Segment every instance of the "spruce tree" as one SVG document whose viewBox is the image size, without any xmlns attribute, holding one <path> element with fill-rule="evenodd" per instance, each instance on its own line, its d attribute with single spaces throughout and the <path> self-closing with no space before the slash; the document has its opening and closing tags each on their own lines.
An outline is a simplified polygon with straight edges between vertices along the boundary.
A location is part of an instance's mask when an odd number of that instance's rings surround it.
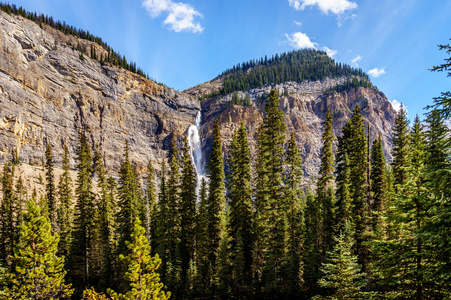
<svg viewBox="0 0 451 300">
<path fill-rule="evenodd" d="M 56 191 L 54 179 L 54 168 L 53 157 L 51 147 L 48 143 L 45 153 L 46 161 L 45 165 L 46 173 L 45 175 L 46 179 L 46 197 L 48 208 L 48 212 L 51 225 L 53 233 L 59 232 L 57 221 L 58 221 L 58 208 L 56 198 Z"/>
<path fill-rule="evenodd" d="M 133 230 L 130 236 L 131 240 L 126 242 L 126 245 L 129 250 L 127 256 L 121 255 L 120 259 L 125 261 L 128 269 L 123 278 L 129 283 L 129 290 L 124 294 L 119 294 L 110 289 L 108 291 L 112 298 L 112 299 L 149 300 L 159 299 L 163 300 L 168 299 L 172 293 L 163 291 L 164 285 L 160 281 L 160 277 L 157 271 L 161 263 L 161 261 L 158 254 L 152 257 L 150 254 L 150 247 L 147 239 L 145 230 L 141 225 L 139 218 L 136 218 Z"/>
<path fill-rule="evenodd" d="M 143 223 L 143 224 L 146 229 L 146 233 L 151 245 L 152 254 L 156 254 L 157 240 L 157 201 L 155 181 L 155 171 L 151 160 L 150 158 L 147 167 L 146 193 L 147 204 L 148 208 L 148 218 L 147 222 Z"/>
<path fill-rule="evenodd" d="M 384 212 L 387 204 L 388 192 L 386 170 L 386 163 L 383 148 L 381 134 L 375 139 L 371 151 L 371 182 L 372 204 L 372 225 L 375 236 L 379 239 L 385 237 L 386 226 L 382 215 Z"/>
<path fill-rule="evenodd" d="M 251 274 L 253 237 L 252 226 L 253 215 L 252 210 L 251 160 L 246 130 L 242 121 L 239 129 L 234 132 L 233 139 L 231 144 L 230 159 L 231 176 L 229 184 L 230 198 L 229 204 L 230 214 L 230 218 L 228 224 L 228 230 L 230 241 L 231 260 L 233 271 L 233 280 L 234 290 L 242 290 L 251 284 Z M 238 245 L 238 237 L 241 246 Z M 236 260 L 243 260 L 239 262 Z"/>
<path fill-rule="evenodd" d="M 96 236 L 98 239 L 98 245 L 99 251 L 97 260 L 99 261 L 100 271 L 99 269 L 100 280 L 100 284 L 105 287 L 110 285 L 115 279 L 116 267 L 116 261 L 115 257 L 116 251 L 116 244 L 117 236 L 115 214 L 115 209 L 116 205 L 113 196 L 109 190 L 108 183 L 108 179 L 106 178 L 102 156 L 99 151 L 96 151 L 95 158 L 94 170 L 98 177 L 99 199 L 96 212 Z"/>
<path fill-rule="evenodd" d="M 331 299 L 363 299 L 364 295 L 362 288 L 367 284 L 365 279 L 366 274 L 361 272 L 361 267 L 357 262 L 357 256 L 352 254 L 352 248 L 353 244 L 352 235 L 350 231 L 350 225 L 345 225 L 343 230 L 341 230 L 339 236 L 335 238 L 335 245 L 332 250 L 328 251 L 326 262 L 322 264 L 321 271 L 323 275 L 318 283 L 321 287 L 329 289 L 332 291 Z"/>
<path fill-rule="evenodd" d="M 27 211 L 24 215 L 24 223 L 20 227 L 20 241 L 15 249 L 14 262 L 15 266 L 11 273 L 11 288 L 6 291 L 8 299 L 59 299 L 68 298 L 72 295 L 73 291 L 70 286 L 64 283 L 64 278 L 66 273 L 64 270 L 64 257 L 59 257 L 56 255 L 59 238 L 58 234 L 52 235 L 50 225 L 46 218 L 42 216 L 40 210 L 34 202 L 30 201 L 27 207 Z"/>
<path fill-rule="evenodd" d="M 91 284 L 91 275 L 93 274 L 92 263 L 93 254 L 91 250 L 94 242 L 94 228 L 95 198 L 92 189 L 92 162 L 91 151 L 85 136 L 82 132 L 79 137 L 79 143 L 77 151 L 78 158 L 76 188 L 75 192 L 76 198 L 72 236 L 72 240 L 70 252 L 69 263 L 72 266 L 70 270 L 72 281 L 76 287 L 82 287 Z"/>
<path fill-rule="evenodd" d="M 407 170 L 409 163 L 408 159 L 409 155 L 409 121 L 407 117 L 407 113 L 405 109 L 401 105 L 401 108 L 397 115 L 395 119 L 395 125 L 393 131 L 393 148 L 392 152 L 393 160 L 392 164 L 394 177 L 394 183 L 395 191 L 397 191 L 397 186 L 404 184 L 407 177 Z"/>
<path fill-rule="evenodd" d="M 208 222 L 208 216 L 207 205 L 208 200 L 207 189 L 208 189 L 206 180 L 202 177 L 201 186 L 199 192 L 199 197 L 197 218 L 196 225 L 196 263 L 200 279 L 199 278 L 200 286 L 200 290 L 204 291 L 204 296 L 209 293 L 210 282 L 212 274 L 212 270 L 211 265 L 209 259 L 209 251 Z"/>
<path fill-rule="evenodd" d="M 160 179 L 159 193 L 157 206 L 158 212 L 158 216 L 156 221 L 158 226 L 157 229 L 157 235 L 156 239 L 157 245 L 156 253 L 158 253 L 162 260 L 162 265 L 161 272 L 163 280 L 165 279 L 166 271 L 166 264 L 169 258 L 169 248 L 168 239 L 169 235 L 168 218 L 168 208 L 167 185 L 167 180 L 166 178 L 167 174 L 166 163 L 164 159 L 162 162 L 162 169 Z"/>
<path fill-rule="evenodd" d="M 129 240 L 133 229 L 135 219 L 140 216 L 140 211 L 139 206 L 140 202 L 136 176 L 129 159 L 129 149 L 128 142 L 127 140 L 124 152 L 124 161 L 119 172 L 120 177 L 118 187 L 118 201 L 119 211 L 117 215 L 117 225 L 119 229 L 119 239 L 118 250 L 120 254 L 127 254 L 127 248 L 124 242 Z"/>
<path fill-rule="evenodd" d="M 425 184 L 426 171 L 425 166 L 425 142 L 421 126 L 417 117 L 411 135 L 411 145 L 409 145 L 410 152 L 408 157 L 409 165 L 407 166 L 403 185 L 398 184 L 398 191 L 393 200 L 387 219 L 391 226 L 396 229 L 396 235 L 387 240 L 379 240 L 373 243 L 373 252 L 375 256 L 374 264 L 375 275 L 379 276 L 379 284 L 383 286 L 388 297 L 396 299 L 425 299 L 425 297 L 437 297 L 436 277 L 435 273 L 437 266 L 430 258 L 432 244 L 422 232 L 430 217 L 430 194 Z"/>
<path fill-rule="evenodd" d="M 223 158 L 221 137 L 220 134 L 219 124 L 216 120 L 214 123 L 212 148 L 208 164 L 207 175 L 209 182 L 209 190 L 206 208 L 207 212 L 207 224 L 209 247 L 208 245 L 209 252 L 208 256 L 209 262 L 212 268 L 215 269 L 217 264 L 217 259 L 220 245 L 222 230 L 222 223 L 224 211 L 225 199 L 225 188 L 224 179 L 225 179 Z"/>
<path fill-rule="evenodd" d="M 254 266 L 258 269 L 254 271 L 261 280 L 266 289 L 277 289 L 281 283 L 280 279 L 281 275 L 284 255 L 286 248 L 286 219 L 285 212 L 286 206 L 283 196 L 283 164 L 285 135 L 286 127 L 283 120 L 284 116 L 279 107 L 279 98 L 278 94 L 275 90 L 271 90 L 269 98 L 265 101 L 265 116 L 259 132 L 258 141 L 257 175 L 256 232 L 257 232 L 254 256 L 255 261 Z"/>
<path fill-rule="evenodd" d="M 302 287 L 303 281 L 303 264 L 305 229 L 304 211 L 301 186 L 302 182 L 302 170 L 300 152 L 295 139 L 294 133 L 291 134 L 287 147 L 286 160 L 285 162 L 288 168 L 286 176 L 284 198 L 286 202 L 287 234 L 287 250 L 285 260 L 285 268 L 284 277 L 286 281 L 287 289 L 289 293 L 294 293 Z"/>
<path fill-rule="evenodd" d="M 181 232 L 180 223 L 180 171 L 179 152 L 177 146 L 177 139 L 173 134 L 171 145 L 171 151 L 169 161 L 169 177 L 167 181 L 167 217 L 166 221 L 167 227 L 167 236 L 166 236 L 168 247 L 168 267 L 166 270 L 167 273 L 165 279 L 169 287 L 176 292 L 179 287 L 181 278 L 180 267 L 181 267 L 180 246 L 180 236 Z"/>
<path fill-rule="evenodd" d="M 181 230 L 180 241 L 181 268 L 182 272 L 182 277 L 183 283 L 186 279 L 187 273 L 189 269 L 190 263 L 194 258 L 195 234 L 196 208 L 196 195 L 197 177 L 190 154 L 190 147 L 186 134 L 184 137 L 184 145 L 182 149 L 182 169 L 181 176 L 180 199 L 180 226 Z"/>
<path fill-rule="evenodd" d="M 318 176 L 317 191 L 318 205 L 320 206 L 321 214 L 321 220 L 322 228 L 320 232 L 321 237 L 321 250 L 323 255 L 333 246 L 334 226 L 334 219 L 335 221 L 334 213 L 335 201 L 333 188 L 334 180 L 334 156 L 332 149 L 334 137 L 333 138 L 332 125 L 333 119 L 329 109 L 326 115 L 322 137 L 323 146 L 322 146 L 320 155 L 321 163 Z"/>
<path fill-rule="evenodd" d="M 15 197 L 13 187 L 13 172 L 10 166 L 5 163 L 3 168 L 2 181 L 2 186 L 3 198 L 1 204 L 0 217 L 1 215 L 0 231 L 1 235 L 0 252 L 1 256 L 0 257 L 2 261 L 4 261 L 7 266 L 11 265 L 12 261 L 13 254 L 14 248 L 17 242 L 17 228 L 15 228 L 15 217 L 14 213 L 15 203 Z"/>
<path fill-rule="evenodd" d="M 367 142 L 365 132 L 365 127 L 363 123 L 363 117 L 360 112 L 360 108 L 356 104 L 351 121 L 351 129 L 349 153 L 350 169 L 350 182 L 351 210 L 355 227 L 355 234 L 356 248 L 360 263 L 364 271 L 367 271 L 369 259 L 369 249 L 364 243 L 370 239 L 370 205 L 367 193 L 367 177 L 368 171 Z"/>
<path fill-rule="evenodd" d="M 59 255 L 63 256 L 68 257 L 70 247 L 71 243 L 71 237 L 73 217 L 73 205 L 72 178 L 70 174 L 69 155 L 68 149 L 65 144 L 64 150 L 62 166 L 63 172 L 60 177 L 58 186 L 59 202 L 58 224 L 60 239 L 58 246 L 59 251 Z"/>
</svg>

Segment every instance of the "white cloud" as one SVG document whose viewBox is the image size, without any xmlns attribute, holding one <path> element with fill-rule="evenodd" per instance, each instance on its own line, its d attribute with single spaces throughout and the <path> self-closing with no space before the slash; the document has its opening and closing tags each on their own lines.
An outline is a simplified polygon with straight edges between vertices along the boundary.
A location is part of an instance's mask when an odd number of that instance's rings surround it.
<svg viewBox="0 0 451 300">
<path fill-rule="evenodd" d="M 358 54 L 358 56 L 351 60 L 352 64 L 356 67 L 358 67 L 358 62 L 361 61 L 361 58 Z"/>
<path fill-rule="evenodd" d="M 168 25 L 170 29 L 176 32 L 186 31 L 195 33 L 202 32 L 204 28 L 200 24 L 200 23 L 194 19 L 197 17 L 203 18 L 203 15 L 194 9 L 191 5 L 184 3 L 178 2 L 174 2 L 171 0 L 144 0 L 142 4 L 153 19 L 159 16 L 163 13 L 167 13 L 168 15 L 162 24 Z"/>
<path fill-rule="evenodd" d="M 323 13 L 328 14 L 331 12 L 334 14 L 338 15 L 342 14 L 347 11 L 357 8 L 357 4 L 353 2 L 346 0 L 288 0 L 290 6 L 298 10 L 304 10 L 308 6 L 313 6 L 317 5 L 318 7 Z"/>
<path fill-rule="evenodd" d="M 393 108 L 396 112 L 399 112 L 401 108 L 402 106 L 403 108 L 407 113 L 407 110 L 405 106 L 400 102 L 395 99 L 394 99 L 391 101 L 390 102 Z"/>
<path fill-rule="evenodd" d="M 324 50 L 322 51 L 325 51 L 330 58 L 333 58 L 338 52 L 337 50 L 333 50 L 328 48 L 329 47 L 324 46 L 322 49 Z"/>
<path fill-rule="evenodd" d="M 307 48 L 311 48 L 315 49 L 317 44 L 311 41 L 309 37 L 305 34 L 301 32 L 296 32 L 290 35 L 286 33 L 284 34 L 287 38 L 289 43 L 292 47 L 296 49 Z"/>
<path fill-rule="evenodd" d="M 303 24 L 301 22 L 294 20 L 294 24 L 298 26 L 301 26 Z"/>
<path fill-rule="evenodd" d="M 375 78 L 377 78 L 386 73 L 384 69 L 375 68 L 370 70 L 369 69 L 368 74 L 371 76 Z"/>
</svg>

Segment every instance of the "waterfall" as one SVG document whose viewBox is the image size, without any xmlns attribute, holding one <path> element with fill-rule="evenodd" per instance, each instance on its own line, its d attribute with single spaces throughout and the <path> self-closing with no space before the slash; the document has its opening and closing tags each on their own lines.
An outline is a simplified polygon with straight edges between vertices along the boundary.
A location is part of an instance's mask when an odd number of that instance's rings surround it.
<svg viewBox="0 0 451 300">
<path fill-rule="evenodd" d="M 201 184 L 202 178 L 205 178 L 205 164 L 204 164 L 200 138 L 199 133 L 200 124 L 201 120 L 201 112 L 199 111 L 196 116 L 195 124 L 189 126 L 188 131 L 188 140 L 190 145 L 191 151 L 191 156 L 193 163 L 194 161 L 195 168 L 197 175 L 197 184 L 196 193 L 198 193 Z"/>
</svg>

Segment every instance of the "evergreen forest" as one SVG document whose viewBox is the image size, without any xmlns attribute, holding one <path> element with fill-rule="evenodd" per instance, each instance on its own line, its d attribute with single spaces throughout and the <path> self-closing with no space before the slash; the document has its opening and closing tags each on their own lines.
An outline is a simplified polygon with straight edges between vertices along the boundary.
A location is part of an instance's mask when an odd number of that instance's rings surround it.
<svg viewBox="0 0 451 300">
<path fill-rule="evenodd" d="M 129 143 L 124 141 L 123 159 L 117 178 L 107 176 L 101 152 L 97 147 L 91 147 L 84 132 L 80 132 L 77 151 L 71 154 L 66 146 L 62 159 L 63 174 L 56 179 L 52 148 L 49 144 L 45 153 L 45 194 L 25 190 L 23 179 L 14 175 L 17 159 L 5 164 L 1 173 L 0 242 L 0 297 L 6 299 L 318 299 L 451 299 L 451 141 L 445 121 L 450 117 L 451 94 L 447 91 L 436 98 L 422 120 L 417 116 L 411 123 L 404 108 L 398 112 L 393 130 L 392 162 L 385 158 L 381 136 L 370 141 L 358 104 L 338 137 L 332 134 L 333 112 L 328 111 L 323 127 L 320 170 L 317 177 L 304 184 L 301 154 L 293 132 L 287 131 L 277 92 L 273 89 L 265 101 L 265 115 L 259 127 L 255 153 L 251 153 L 245 123 L 236 128 L 225 158 L 219 123 L 214 124 L 212 148 L 207 167 L 207 180 L 198 181 L 187 137 L 173 135 L 169 156 L 161 162 L 163 170 L 156 172 L 151 161 L 147 161 L 147 173 L 143 185 L 129 157 Z M 333 72 L 338 76 L 351 74 L 366 78 L 360 71 L 325 63 L 327 55 L 310 51 L 287 54 L 270 60 L 237 67 L 224 75 L 258 75 L 248 69 L 272 72 L 291 59 L 311 60 L 311 74 L 304 78 L 268 77 L 271 82 L 320 78 Z M 432 70 L 449 72 L 451 63 L 449 59 Z M 243 85 L 230 85 L 228 92 L 253 86 L 243 80 Z M 442 45 L 441 49 L 451 55 L 451 45 Z M 70 169 L 77 169 L 76 179 L 71 177 Z M 231 167 L 225 174 L 224 161 Z M 69 165 L 72 157 L 77 165 Z M 299 70 L 296 74 L 310 74 Z"/>
</svg>

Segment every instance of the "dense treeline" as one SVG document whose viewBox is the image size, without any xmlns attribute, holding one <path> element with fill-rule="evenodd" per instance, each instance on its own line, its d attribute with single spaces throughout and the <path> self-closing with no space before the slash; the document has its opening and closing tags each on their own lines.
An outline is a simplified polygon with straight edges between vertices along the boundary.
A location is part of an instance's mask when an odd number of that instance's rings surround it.
<svg viewBox="0 0 451 300">
<path fill-rule="evenodd" d="M 311 81 L 321 80 L 328 77 L 330 78 L 358 76 L 362 79 L 356 81 L 357 86 L 371 86 L 368 76 L 360 69 L 356 69 L 346 64 L 337 63 L 322 51 L 311 49 L 305 49 L 303 50 L 293 51 L 279 55 L 277 54 L 270 58 L 265 57 L 258 60 L 253 60 L 239 64 L 223 72 L 224 80 L 224 87 L 220 90 L 211 95 L 220 94 L 228 94 L 237 91 L 245 91 L 252 88 L 262 87 L 267 84 L 278 84 L 290 81 L 299 82 L 308 80 Z"/>
<path fill-rule="evenodd" d="M 97 54 L 94 47 L 91 46 L 90 51 L 90 57 L 102 63 L 107 62 L 137 74 L 145 78 L 150 79 L 149 75 L 144 72 L 141 68 L 137 66 L 135 62 L 129 61 L 122 55 L 115 51 L 105 42 L 99 37 L 94 35 L 88 31 L 83 30 L 67 24 L 58 20 L 54 20 L 52 16 L 27 11 L 20 6 L 18 7 L 14 4 L 5 4 L 0 1 L 0 9 L 9 14 L 19 15 L 38 24 L 42 27 L 42 23 L 48 25 L 66 34 L 75 36 L 75 37 L 97 43 L 105 50 L 107 54 Z M 77 50 L 87 55 L 87 50 L 77 45 Z"/>
<path fill-rule="evenodd" d="M 234 132 L 228 153 L 229 174 L 224 174 L 224 158 L 219 123 L 214 124 L 212 149 L 208 165 L 207 179 L 198 184 L 186 135 L 181 150 L 174 135 L 169 156 L 163 160 L 157 197 L 156 173 L 150 160 L 144 189 L 129 157 L 129 147 L 127 142 L 118 181 L 106 176 L 100 151 L 90 148 L 84 135 L 80 134 L 76 160 L 77 178 L 73 187 L 70 179 L 67 148 L 63 157 L 63 174 L 56 185 L 51 147 L 47 146 L 45 167 L 46 189 L 38 201 L 35 191 L 29 196 L 20 177 L 14 182 L 14 164 L 5 164 L 1 179 L 3 195 L 0 219 L 1 292 L 9 299 L 27 298 L 124 299 L 211 298 L 272 299 L 276 298 L 357 299 L 447 299 L 451 297 L 450 239 L 451 191 L 449 185 L 451 172 L 449 131 L 444 123 L 451 101 L 446 93 L 436 99 L 424 122 L 417 117 L 411 127 L 403 108 L 398 112 L 393 130 L 393 162 L 386 163 L 381 136 L 369 142 L 365 122 L 357 104 L 338 138 L 338 150 L 333 153 L 333 114 L 328 110 L 323 128 L 320 170 L 314 188 L 302 188 L 301 154 L 293 132 L 288 135 L 276 91 L 272 90 L 265 103 L 265 116 L 258 130 L 256 158 L 253 164 L 244 122 Z M 451 67 L 447 62 L 440 70 Z M 201 188 L 196 196 L 197 183 Z"/>
</svg>

